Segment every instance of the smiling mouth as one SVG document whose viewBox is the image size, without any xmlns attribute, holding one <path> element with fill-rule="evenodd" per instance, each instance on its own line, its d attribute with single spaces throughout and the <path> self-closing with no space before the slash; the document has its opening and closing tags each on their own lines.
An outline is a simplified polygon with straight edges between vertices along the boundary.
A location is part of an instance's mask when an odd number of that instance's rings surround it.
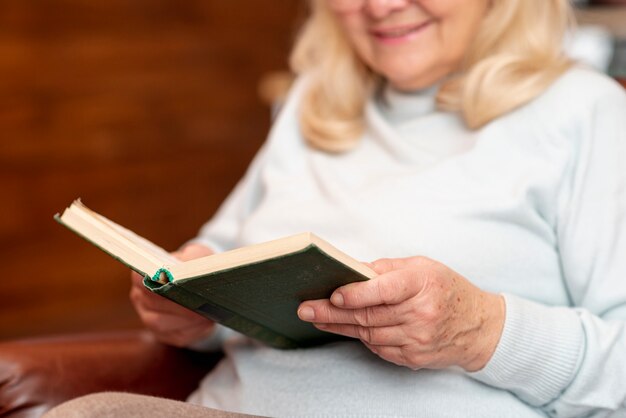
<svg viewBox="0 0 626 418">
<path fill-rule="evenodd" d="M 427 26 L 432 22 L 430 20 L 425 22 L 415 25 L 404 26 L 395 28 L 377 29 L 371 30 L 371 34 L 377 38 L 383 40 L 387 40 L 402 39 L 416 33 Z"/>
</svg>

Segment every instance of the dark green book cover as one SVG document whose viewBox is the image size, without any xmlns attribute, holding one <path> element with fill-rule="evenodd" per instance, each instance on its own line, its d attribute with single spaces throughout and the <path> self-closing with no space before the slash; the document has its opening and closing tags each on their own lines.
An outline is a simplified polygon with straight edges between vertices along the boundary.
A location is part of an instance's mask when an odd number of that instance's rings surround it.
<svg viewBox="0 0 626 418">
<path fill-rule="evenodd" d="M 337 287 L 356 281 L 363 281 L 375 276 L 375 272 L 338 250 L 328 243 L 310 233 L 304 233 L 180 263 L 163 249 L 87 208 L 78 199 L 60 215 L 54 216 L 57 221 L 111 256 L 144 276 L 144 284 L 148 289 L 219 323 L 272 346 L 280 348 L 297 348 L 314 346 L 344 338 L 335 334 L 323 332 L 297 317 L 297 307 L 305 300 L 328 298 Z"/>
<path fill-rule="evenodd" d="M 149 289 L 226 326 L 277 348 L 301 348 L 322 344 L 344 338 L 338 335 L 319 331 L 309 323 L 301 321 L 296 314 L 299 304 L 306 300 L 328 298 L 337 287 L 353 282 L 369 279 L 327 254 L 312 243 L 304 249 L 266 260 L 187 279 L 176 280 L 163 285 L 146 276 L 144 283 Z"/>
</svg>

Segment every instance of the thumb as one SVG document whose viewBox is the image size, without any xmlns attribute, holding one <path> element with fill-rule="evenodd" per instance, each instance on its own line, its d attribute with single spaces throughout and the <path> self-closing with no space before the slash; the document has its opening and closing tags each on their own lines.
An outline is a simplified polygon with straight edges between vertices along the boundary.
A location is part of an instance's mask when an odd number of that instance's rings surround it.
<svg viewBox="0 0 626 418">
<path fill-rule="evenodd" d="M 179 250 L 173 253 L 174 256 L 183 261 L 186 261 L 210 255 L 214 253 L 211 249 L 203 245 L 194 243 L 190 243 L 185 245 Z"/>
</svg>

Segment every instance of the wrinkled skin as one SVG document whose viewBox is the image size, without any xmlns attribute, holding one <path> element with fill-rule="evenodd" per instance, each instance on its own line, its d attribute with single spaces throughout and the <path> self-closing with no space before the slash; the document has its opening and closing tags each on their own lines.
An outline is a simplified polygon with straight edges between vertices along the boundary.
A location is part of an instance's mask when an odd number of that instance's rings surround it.
<svg viewBox="0 0 626 418">
<path fill-rule="evenodd" d="M 381 259 L 369 265 L 379 274 L 370 281 L 352 283 L 337 289 L 329 299 L 306 301 L 299 306 L 298 314 L 301 319 L 311 322 L 319 329 L 359 339 L 373 352 L 387 361 L 414 369 L 426 368 L 435 369 L 458 365 L 468 371 L 476 371 L 484 367 L 494 352 L 502 332 L 505 313 L 504 302 L 501 296 L 482 291 L 462 276 L 440 263 L 424 257 L 412 257 L 395 259 Z"/>
</svg>

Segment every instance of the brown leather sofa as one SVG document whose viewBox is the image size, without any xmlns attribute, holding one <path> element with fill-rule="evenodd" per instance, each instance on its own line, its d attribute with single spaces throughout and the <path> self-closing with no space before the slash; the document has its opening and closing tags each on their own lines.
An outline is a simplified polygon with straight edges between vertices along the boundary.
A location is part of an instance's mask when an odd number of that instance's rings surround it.
<svg viewBox="0 0 626 418">
<path fill-rule="evenodd" d="M 182 400 L 195 388 L 199 381 L 219 360 L 220 355 L 194 352 L 167 346 L 158 342 L 146 330 L 75 335 L 0 342 L 0 417 L 21 418 L 35 418 L 56 405 L 78 396 L 103 391 L 120 391 L 152 395 Z"/>
</svg>

